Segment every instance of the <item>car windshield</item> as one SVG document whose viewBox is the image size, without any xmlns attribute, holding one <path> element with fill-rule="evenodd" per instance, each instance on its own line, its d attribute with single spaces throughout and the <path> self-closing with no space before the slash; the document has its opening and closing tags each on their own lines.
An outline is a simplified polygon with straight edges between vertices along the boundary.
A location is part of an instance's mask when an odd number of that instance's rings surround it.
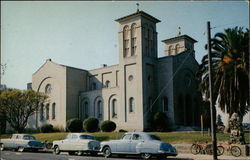
<svg viewBox="0 0 250 160">
<path fill-rule="evenodd" d="M 34 136 L 26 135 L 22 137 L 24 138 L 22 139 L 27 140 L 35 140 L 35 137 Z"/>
<path fill-rule="evenodd" d="M 149 135 L 152 140 L 159 140 L 161 139 L 157 136 L 152 134 L 153 135 Z"/>
<path fill-rule="evenodd" d="M 94 137 L 89 135 L 80 135 L 80 139 L 94 139 Z"/>
</svg>

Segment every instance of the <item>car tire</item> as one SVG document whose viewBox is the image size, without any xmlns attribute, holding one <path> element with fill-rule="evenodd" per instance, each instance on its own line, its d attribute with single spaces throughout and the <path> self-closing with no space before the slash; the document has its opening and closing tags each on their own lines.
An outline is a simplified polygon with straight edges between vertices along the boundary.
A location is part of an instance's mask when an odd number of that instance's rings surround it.
<svg viewBox="0 0 250 160">
<path fill-rule="evenodd" d="M 58 155 L 59 153 L 60 155 L 60 150 L 59 146 L 55 146 L 53 150 L 54 154 Z"/>
<path fill-rule="evenodd" d="M 4 144 L 1 143 L 0 146 L 0 150 L 3 151 L 4 149 Z"/>
<path fill-rule="evenodd" d="M 153 156 L 149 153 L 142 153 L 141 156 L 143 159 L 149 159 Z"/>
<path fill-rule="evenodd" d="M 23 152 L 24 151 L 24 147 L 20 146 L 19 146 L 17 150 L 19 152 Z"/>
<path fill-rule="evenodd" d="M 106 146 L 105 148 L 104 146 L 103 153 L 104 157 L 109 158 L 107 157 L 111 157 L 112 153 L 110 147 Z"/>
</svg>

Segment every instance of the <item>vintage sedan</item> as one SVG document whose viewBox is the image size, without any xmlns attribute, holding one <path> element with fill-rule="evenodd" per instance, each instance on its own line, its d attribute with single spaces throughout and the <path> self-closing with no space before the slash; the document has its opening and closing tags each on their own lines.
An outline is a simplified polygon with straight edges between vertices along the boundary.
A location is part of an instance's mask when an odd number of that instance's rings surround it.
<svg viewBox="0 0 250 160">
<path fill-rule="evenodd" d="M 27 134 L 13 134 L 11 138 L 9 139 L 1 139 L 0 142 L 0 148 L 1 150 L 8 149 L 14 149 L 20 152 L 23 152 L 25 150 L 29 150 L 38 151 L 39 149 L 43 149 L 45 146 L 45 144 L 41 142 L 36 140 L 34 136 Z"/>
<path fill-rule="evenodd" d="M 83 155 L 81 154 L 85 153 L 93 155 L 97 155 L 100 149 L 100 142 L 95 140 L 93 136 L 88 134 L 78 133 L 69 133 L 64 140 L 53 141 L 53 145 L 52 147 L 55 154 L 60 154 L 60 152 L 68 152 L 70 156 L 75 154 L 78 155 Z"/>
<path fill-rule="evenodd" d="M 101 147 L 100 151 L 103 152 L 104 157 L 109 157 L 113 154 L 118 154 L 122 156 L 129 154 L 136 154 L 141 155 L 143 159 L 148 159 L 154 156 L 156 156 L 161 158 L 165 158 L 168 156 L 175 156 L 178 154 L 175 147 L 174 148 L 171 144 L 160 141 L 160 138 L 154 134 L 142 132 L 128 132 L 119 140 L 114 140 L 103 142 L 101 143 Z"/>
</svg>

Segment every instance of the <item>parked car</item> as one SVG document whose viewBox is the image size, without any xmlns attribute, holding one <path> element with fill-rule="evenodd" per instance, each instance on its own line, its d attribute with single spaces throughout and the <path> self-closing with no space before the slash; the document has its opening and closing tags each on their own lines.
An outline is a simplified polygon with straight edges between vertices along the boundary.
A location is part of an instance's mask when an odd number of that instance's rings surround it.
<svg viewBox="0 0 250 160">
<path fill-rule="evenodd" d="M 71 155 L 77 154 L 75 155 L 81 155 L 84 153 L 88 153 L 92 155 L 97 155 L 100 149 L 100 142 L 95 140 L 93 136 L 88 134 L 78 133 L 69 133 L 64 140 L 53 141 L 53 145 L 52 147 L 55 154 L 60 154 L 60 152 L 67 152 Z"/>
<path fill-rule="evenodd" d="M 250 130 L 250 123 L 243 123 L 242 126 L 244 130 Z"/>
<path fill-rule="evenodd" d="M 160 141 L 160 138 L 154 134 L 142 132 L 128 132 L 119 140 L 114 140 L 103 142 L 101 143 L 101 147 L 100 151 L 103 152 L 104 157 L 109 157 L 113 154 L 118 154 L 122 156 L 129 154 L 134 154 L 141 155 L 143 159 L 148 159 L 152 157 L 152 156 L 156 156 L 161 158 L 165 158 L 168 156 L 175 156 L 178 154 L 176 148 L 171 145 L 171 144 Z"/>
<path fill-rule="evenodd" d="M 23 152 L 25 150 L 29 150 L 38 151 L 39 149 L 43 149 L 45 146 L 45 144 L 41 142 L 36 140 L 34 136 L 27 134 L 13 134 L 11 138 L 9 139 L 1 139 L 0 142 L 0 148 L 1 150 L 8 149 L 14 149 L 20 152 Z"/>
</svg>

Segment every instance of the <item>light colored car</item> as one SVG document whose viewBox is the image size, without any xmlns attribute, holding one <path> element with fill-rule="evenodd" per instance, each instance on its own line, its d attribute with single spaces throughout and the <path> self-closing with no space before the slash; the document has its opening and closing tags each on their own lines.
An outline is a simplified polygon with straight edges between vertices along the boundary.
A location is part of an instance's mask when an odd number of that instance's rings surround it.
<svg viewBox="0 0 250 160">
<path fill-rule="evenodd" d="M 25 150 L 30 150 L 37 151 L 39 149 L 43 149 L 45 146 L 45 144 L 41 142 L 36 140 L 34 136 L 27 134 L 13 134 L 11 138 L 9 139 L 1 139 L 0 142 L 0 148 L 1 150 L 8 149 L 14 149 L 20 152 L 23 152 Z"/>
<path fill-rule="evenodd" d="M 142 132 L 128 132 L 119 140 L 114 140 L 103 142 L 101 143 L 101 147 L 100 151 L 103 152 L 104 157 L 109 157 L 113 154 L 118 154 L 122 156 L 129 154 L 136 154 L 141 155 L 143 159 L 148 159 L 152 157 L 152 156 L 156 156 L 161 158 L 165 158 L 168 156 L 175 156 L 178 154 L 176 148 L 171 145 L 171 144 L 160 141 L 160 138 L 154 134 Z"/>
<path fill-rule="evenodd" d="M 95 140 L 93 136 L 88 134 L 78 133 L 69 133 L 64 140 L 53 141 L 53 147 L 52 147 L 55 154 L 60 154 L 60 152 L 67 152 L 71 155 L 77 154 L 75 155 L 81 155 L 84 153 L 88 153 L 92 155 L 97 155 L 100 149 L 100 142 Z"/>
</svg>

